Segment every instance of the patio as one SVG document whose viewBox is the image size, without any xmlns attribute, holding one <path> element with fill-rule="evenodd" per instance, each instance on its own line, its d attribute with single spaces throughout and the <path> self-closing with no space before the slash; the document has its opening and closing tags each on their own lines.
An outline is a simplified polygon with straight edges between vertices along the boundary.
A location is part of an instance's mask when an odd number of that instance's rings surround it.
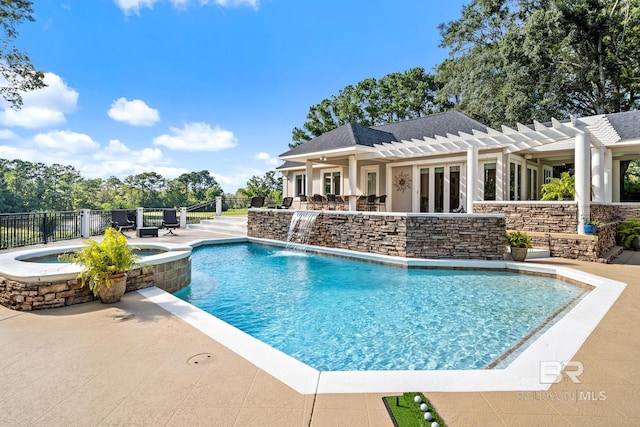
<svg viewBox="0 0 640 427">
<path fill-rule="evenodd" d="M 382 394 L 336 394 L 300 395 L 197 330 L 135 293 L 129 293 L 120 303 L 110 306 L 93 303 L 36 312 L 19 312 L 0 307 L 0 402 L 0 425 L 86 426 L 91 425 L 243 426 L 247 425 L 300 426 L 392 426 L 381 399 Z M 538 261 L 562 265 L 628 283 L 628 287 L 572 360 L 585 366 L 578 385 L 568 380 L 552 385 L 548 392 L 450 393 L 427 393 L 429 398 L 448 425 L 640 425 L 640 409 L 635 402 L 640 398 L 639 335 L 635 327 L 640 320 L 636 304 L 640 297 L 636 279 L 640 271 L 640 253 L 626 251 L 611 265 L 556 258 Z M 157 238 L 167 242 L 186 243 L 203 237 L 202 231 L 181 229 L 178 236 Z M 211 239 L 227 236 L 211 234 Z"/>
</svg>

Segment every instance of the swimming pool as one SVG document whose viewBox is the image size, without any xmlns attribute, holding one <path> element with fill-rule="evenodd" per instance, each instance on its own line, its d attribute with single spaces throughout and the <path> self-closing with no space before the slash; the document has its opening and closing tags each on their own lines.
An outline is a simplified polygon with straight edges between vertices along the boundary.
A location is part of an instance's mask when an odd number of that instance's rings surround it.
<svg viewBox="0 0 640 427">
<path fill-rule="evenodd" d="M 314 254 L 308 254 L 252 244 L 200 247 L 192 253 L 192 284 L 175 295 L 320 371 L 369 370 L 429 370 L 476 369 L 491 366 L 506 353 L 522 350 L 522 340 L 536 331 L 543 324 L 576 302 L 586 291 L 582 288 L 554 279 L 502 272 L 409 269 Z"/>
</svg>

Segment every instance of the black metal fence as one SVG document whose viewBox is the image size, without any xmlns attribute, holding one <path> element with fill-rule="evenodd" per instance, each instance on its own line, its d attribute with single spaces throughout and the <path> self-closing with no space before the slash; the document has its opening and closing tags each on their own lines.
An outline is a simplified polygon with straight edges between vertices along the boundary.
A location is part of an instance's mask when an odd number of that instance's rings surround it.
<svg viewBox="0 0 640 427">
<path fill-rule="evenodd" d="M 81 217 L 79 211 L 66 211 L 62 212 L 40 212 L 22 213 L 0 214 L 0 249 L 6 249 L 23 246 L 39 244 L 44 244 L 57 241 L 75 239 L 81 237 Z"/>
<path fill-rule="evenodd" d="M 0 214 L 0 249 L 6 249 L 65 240 L 78 239 L 82 237 L 82 217 L 88 211 L 89 236 L 102 235 L 107 227 L 111 226 L 111 210 L 91 210 L 83 211 L 13 213 Z M 187 208 L 186 217 L 186 224 L 192 224 L 197 223 L 204 219 L 214 218 L 216 214 L 216 201 L 213 200 Z M 143 224 L 137 224 L 137 209 L 126 209 L 128 219 L 136 223 L 136 227 L 141 226 L 150 226 L 161 227 L 163 219 L 163 208 L 145 208 L 143 214 Z M 250 198 L 244 197 L 230 197 L 222 196 L 222 215 L 246 215 L 250 202 Z M 282 200 L 266 199 L 264 203 L 264 208 L 280 206 Z M 179 220 L 182 212 L 178 208 L 177 215 Z"/>
</svg>

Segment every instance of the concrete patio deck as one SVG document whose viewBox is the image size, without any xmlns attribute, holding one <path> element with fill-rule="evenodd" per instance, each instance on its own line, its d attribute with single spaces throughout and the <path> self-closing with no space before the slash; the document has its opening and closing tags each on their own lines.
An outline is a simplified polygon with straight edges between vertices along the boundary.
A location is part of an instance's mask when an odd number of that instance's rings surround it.
<svg viewBox="0 0 640 427">
<path fill-rule="evenodd" d="M 0 426 L 257 426 L 393 426 L 380 398 L 386 394 L 335 394 L 301 395 L 194 328 L 134 292 L 112 306 L 94 303 L 37 312 L 16 312 L 0 306 Z M 613 266 L 561 259 L 534 260 L 529 262 L 559 264 L 624 282 L 628 285 L 613 307 L 572 359 L 584 366 L 580 385 L 566 379 L 544 392 L 425 393 L 449 426 L 565 426 L 640 425 L 640 351 L 640 308 L 640 253 L 625 251 Z M 204 238 L 229 237 L 192 230 L 179 230 L 179 236 L 165 236 L 158 239 L 182 243 Z"/>
</svg>

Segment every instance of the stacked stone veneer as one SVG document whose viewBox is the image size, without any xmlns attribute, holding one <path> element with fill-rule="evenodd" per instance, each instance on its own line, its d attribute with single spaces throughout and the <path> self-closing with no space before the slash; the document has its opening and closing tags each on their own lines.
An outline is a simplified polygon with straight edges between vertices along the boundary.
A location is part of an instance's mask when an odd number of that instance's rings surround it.
<svg viewBox="0 0 640 427">
<path fill-rule="evenodd" d="M 25 283 L 0 277 L 0 304 L 6 307 L 22 311 L 28 311 L 67 306 L 97 300 L 87 286 L 83 286 L 75 277 L 48 282 L 39 282 Z M 147 266 L 130 271 L 127 276 L 126 293 L 153 286 L 156 286 L 168 292 L 174 292 L 188 285 L 191 280 L 191 256 L 161 264 Z"/>
<path fill-rule="evenodd" d="M 541 232 L 552 233 L 575 233 L 578 225 L 578 211 L 576 202 L 541 202 L 537 203 L 517 202 L 474 202 L 474 213 L 500 213 L 505 216 L 506 228 L 511 230 Z"/>
<path fill-rule="evenodd" d="M 310 233 L 308 244 L 318 246 L 352 250 L 360 252 L 415 258 L 434 258 L 475 259 L 494 260 L 503 259 L 504 249 L 502 238 L 505 231 L 504 217 L 496 215 L 414 214 L 393 214 L 358 212 L 322 211 L 317 218 Z M 248 237 L 286 241 L 293 212 L 286 210 L 250 210 L 248 220 Z"/>
</svg>

